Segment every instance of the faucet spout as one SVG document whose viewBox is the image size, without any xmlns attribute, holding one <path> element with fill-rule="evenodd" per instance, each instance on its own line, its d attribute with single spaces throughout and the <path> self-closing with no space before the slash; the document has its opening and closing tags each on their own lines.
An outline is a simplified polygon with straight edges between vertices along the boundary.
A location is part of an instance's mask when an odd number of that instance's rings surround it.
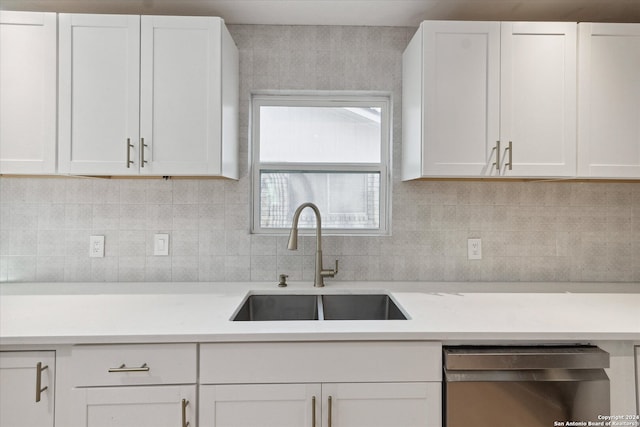
<svg viewBox="0 0 640 427">
<path fill-rule="evenodd" d="M 316 219 L 316 233 L 317 237 L 316 246 L 316 250 L 321 250 L 321 216 L 320 212 L 318 208 L 315 204 L 308 202 L 302 204 L 298 207 L 294 213 L 292 221 L 292 226 L 289 239 L 287 248 L 290 250 L 297 250 L 298 234 L 298 225 L 300 216 L 302 211 L 307 207 L 311 208 L 314 212 Z"/>
<path fill-rule="evenodd" d="M 324 287 L 324 277 L 334 277 L 338 270 L 336 261 L 336 270 L 324 270 L 322 264 L 322 246 L 321 223 L 321 215 L 319 209 L 314 203 L 306 202 L 299 206 L 294 213 L 292 221 L 292 225 L 287 247 L 290 250 L 296 250 L 298 245 L 298 225 L 301 212 L 308 207 L 313 210 L 316 218 L 316 245 L 315 264 L 314 287 Z"/>
</svg>

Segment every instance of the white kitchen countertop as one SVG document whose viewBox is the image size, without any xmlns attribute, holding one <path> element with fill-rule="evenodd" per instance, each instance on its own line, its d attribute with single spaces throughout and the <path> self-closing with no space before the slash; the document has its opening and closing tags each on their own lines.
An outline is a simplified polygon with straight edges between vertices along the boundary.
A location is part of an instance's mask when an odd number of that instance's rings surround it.
<svg viewBox="0 0 640 427">
<path fill-rule="evenodd" d="M 5 283 L 0 286 L 0 345 L 46 345 L 104 343 L 198 342 L 358 340 L 435 340 L 447 343 L 470 342 L 483 343 L 509 341 L 536 342 L 586 342 L 600 340 L 640 341 L 640 283 L 613 284 L 597 283 L 431 283 L 409 282 L 394 283 L 330 282 L 325 288 L 315 289 L 308 283 L 292 283 L 288 288 L 277 288 L 274 283 L 127 283 L 99 284 Z M 315 321 L 233 322 L 229 320 L 249 291 L 275 293 L 332 293 L 381 291 L 388 290 L 409 316 L 410 320 L 376 321 Z"/>
</svg>

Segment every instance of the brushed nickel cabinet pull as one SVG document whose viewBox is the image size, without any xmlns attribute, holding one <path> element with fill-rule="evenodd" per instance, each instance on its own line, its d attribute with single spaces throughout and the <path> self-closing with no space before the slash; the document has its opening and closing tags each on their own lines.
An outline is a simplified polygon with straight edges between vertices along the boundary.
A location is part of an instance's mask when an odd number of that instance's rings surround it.
<svg viewBox="0 0 640 427">
<path fill-rule="evenodd" d="M 188 427 L 189 425 L 189 423 L 186 418 L 186 409 L 189 403 L 189 401 L 185 399 L 182 399 L 181 410 L 182 408 L 182 427 Z"/>
<path fill-rule="evenodd" d="M 148 145 L 144 143 L 144 138 L 141 138 L 140 147 L 140 165 L 143 169 L 146 163 L 148 163 L 145 159 L 145 148 L 149 146 Z"/>
<path fill-rule="evenodd" d="M 496 141 L 496 145 L 494 149 L 495 151 L 496 158 L 496 162 L 493 163 L 497 171 L 500 171 L 500 140 Z"/>
<path fill-rule="evenodd" d="M 135 372 L 146 372 L 150 371 L 150 367 L 145 362 L 142 366 L 138 367 L 128 367 L 124 364 L 116 368 L 109 368 L 108 372 L 110 373 Z"/>
<path fill-rule="evenodd" d="M 505 150 L 506 153 L 508 150 L 509 155 L 508 159 L 509 159 L 507 164 L 506 162 L 506 166 L 507 166 L 509 170 L 512 170 L 513 161 L 512 158 L 513 149 L 512 148 L 512 141 L 509 141 L 509 145 Z"/>
<path fill-rule="evenodd" d="M 329 396 L 328 399 L 328 427 L 332 427 L 332 396 Z"/>
<path fill-rule="evenodd" d="M 48 365 L 42 366 L 42 362 L 38 362 L 36 368 L 36 395 L 35 399 L 36 403 L 41 401 L 41 393 L 48 389 L 48 386 L 42 387 L 42 372 L 48 368 Z"/>
<path fill-rule="evenodd" d="M 126 162 L 126 167 L 130 169 L 130 165 L 134 163 L 131 159 L 131 148 L 133 148 L 133 146 L 130 142 L 130 138 L 127 138 L 126 157 L 127 161 Z"/>
<path fill-rule="evenodd" d="M 313 396 L 312 399 L 312 427 L 316 427 L 316 396 Z"/>
</svg>

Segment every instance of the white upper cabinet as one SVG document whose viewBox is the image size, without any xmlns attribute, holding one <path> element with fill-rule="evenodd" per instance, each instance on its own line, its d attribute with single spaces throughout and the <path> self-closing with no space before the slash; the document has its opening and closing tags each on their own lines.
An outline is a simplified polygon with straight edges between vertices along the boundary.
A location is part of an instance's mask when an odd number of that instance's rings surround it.
<svg viewBox="0 0 640 427">
<path fill-rule="evenodd" d="M 403 180 L 425 177 L 479 177 L 502 176 L 526 177 L 575 175 L 576 111 L 576 23 L 516 23 L 449 21 L 424 21 L 403 55 Z"/>
<path fill-rule="evenodd" d="M 492 150 L 499 137 L 500 51 L 500 23 L 491 22 L 427 21 L 422 23 L 417 33 L 409 44 L 403 56 L 403 113 L 402 180 L 413 179 L 423 176 L 488 176 L 498 174 L 490 165 L 494 154 Z"/>
<path fill-rule="evenodd" d="M 57 59 L 57 22 L 55 13 L 16 12 L 0 11 L 0 173 L 15 174 L 51 174 L 56 172 L 56 115 Z"/>
<path fill-rule="evenodd" d="M 140 163 L 141 173 L 155 175 L 193 174 L 198 175 L 223 175 L 237 179 L 237 139 L 238 55 L 235 45 L 220 18 L 192 17 L 141 16 L 141 137 L 146 145 L 139 149 L 146 163 Z"/>
<path fill-rule="evenodd" d="M 94 15 L 60 14 L 59 19 L 60 90 L 59 113 L 59 172 L 72 174 L 112 175 L 137 174 L 139 123 L 139 17 L 123 15 Z M 134 163 L 127 163 L 128 158 Z"/>
<path fill-rule="evenodd" d="M 576 138 L 577 102 L 576 98 L 577 54 L 577 24 L 557 22 L 551 23 L 506 22 L 501 24 L 501 69 L 500 138 L 502 154 L 500 159 L 502 174 L 506 176 L 531 177 L 545 176 L 572 177 L 576 175 Z"/>
<path fill-rule="evenodd" d="M 60 54 L 59 171 L 63 173 L 95 175 L 216 175 L 237 179 L 238 123 L 238 56 L 237 49 L 221 19 L 212 17 L 187 17 L 60 14 Z"/>
<path fill-rule="evenodd" d="M 579 87 L 578 94 L 579 102 L 578 125 L 578 175 L 582 177 L 619 178 L 640 178 L 640 24 L 624 24 L 580 23 L 579 28 Z"/>
</svg>

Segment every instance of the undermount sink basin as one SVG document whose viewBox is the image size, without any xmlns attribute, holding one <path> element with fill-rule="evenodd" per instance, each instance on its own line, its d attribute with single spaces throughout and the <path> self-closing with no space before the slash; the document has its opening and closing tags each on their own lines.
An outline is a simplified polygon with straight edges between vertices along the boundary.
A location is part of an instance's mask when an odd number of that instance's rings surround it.
<svg viewBox="0 0 640 427">
<path fill-rule="evenodd" d="M 315 295 L 250 295 L 240 308 L 233 320 L 236 321 L 272 321 L 295 320 L 318 320 L 318 310 L 317 299 Z"/>
<path fill-rule="evenodd" d="M 281 321 L 304 320 L 406 320 L 407 318 L 400 308 L 388 294 L 326 294 L 322 295 L 300 294 L 277 294 L 261 295 L 257 294 L 248 296 L 243 302 L 232 319 L 234 321 Z"/>
<path fill-rule="evenodd" d="M 338 294 L 334 295 L 322 295 L 323 307 L 324 320 L 406 320 L 406 316 L 402 312 L 396 304 L 388 295 L 382 294 Z"/>
</svg>

